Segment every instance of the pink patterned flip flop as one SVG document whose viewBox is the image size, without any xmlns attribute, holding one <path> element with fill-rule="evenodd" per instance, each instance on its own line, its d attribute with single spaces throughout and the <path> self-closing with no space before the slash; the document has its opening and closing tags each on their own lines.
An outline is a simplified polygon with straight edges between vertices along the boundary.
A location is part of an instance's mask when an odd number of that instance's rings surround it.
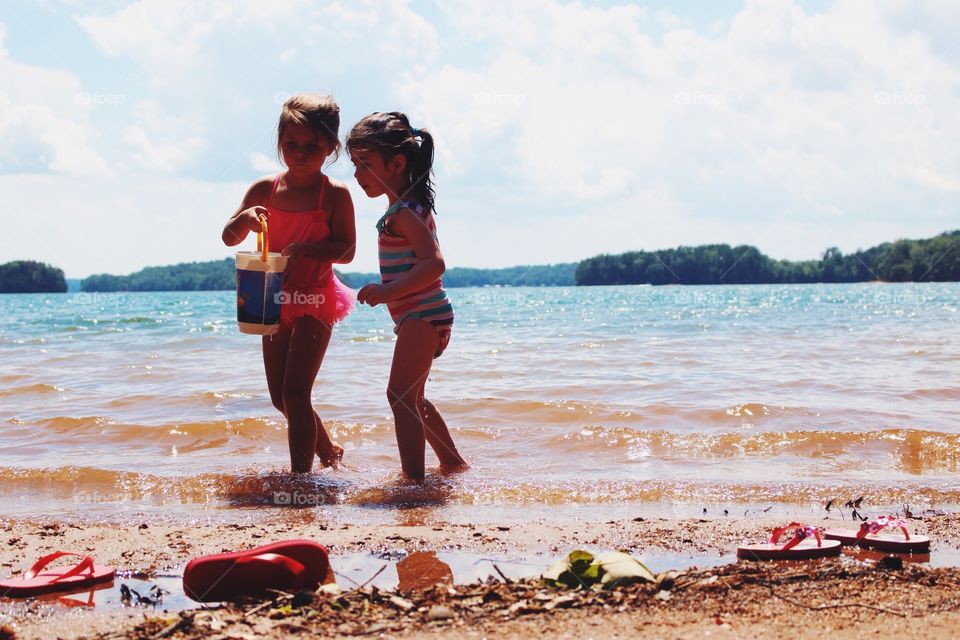
<svg viewBox="0 0 960 640">
<path fill-rule="evenodd" d="M 823 535 L 828 539 L 838 541 L 845 545 L 856 545 L 867 548 L 896 553 L 929 553 L 930 545 L 930 537 L 918 535 L 911 536 L 906 527 L 906 522 L 893 516 L 880 516 L 874 520 L 862 523 L 859 530 L 828 530 Z M 885 528 L 893 529 L 895 533 L 882 533 Z"/>
<path fill-rule="evenodd" d="M 822 540 L 818 528 L 793 522 L 787 525 L 774 529 L 768 543 L 741 545 L 737 550 L 737 557 L 742 559 L 757 560 L 803 560 L 834 556 L 838 556 L 841 551 L 841 542 L 829 540 Z M 784 533 L 792 529 L 794 534 L 782 545 L 780 540 Z"/>
</svg>

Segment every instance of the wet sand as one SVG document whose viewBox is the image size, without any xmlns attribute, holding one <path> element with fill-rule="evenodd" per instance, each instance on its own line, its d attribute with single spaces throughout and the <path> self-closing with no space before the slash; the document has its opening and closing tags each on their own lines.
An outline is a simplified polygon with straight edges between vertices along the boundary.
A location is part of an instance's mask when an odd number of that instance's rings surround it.
<svg viewBox="0 0 960 640">
<path fill-rule="evenodd" d="M 447 585 L 427 595 L 417 591 L 422 602 L 407 612 L 397 608 L 380 591 L 352 592 L 349 597 L 366 601 L 367 614 L 332 606 L 321 597 L 288 615 L 277 617 L 269 605 L 248 616 L 256 603 L 215 611 L 218 622 L 208 624 L 191 612 L 169 637 L 282 637 L 297 629 L 331 636 L 369 633 L 389 637 L 486 636 L 528 638 L 548 632 L 558 637 L 702 637 L 707 633 L 721 637 L 817 636 L 832 628 L 847 639 L 897 631 L 911 637 L 956 636 L 960 628 L 960 570 L 907 563 L 903 570 L 884 570 L 874 562 L 847 557 L 799 566 L 741 563 L 701 570 L 678 566 L 688 577 L 679 579 L 670 596 L 656 596 L 653 585 L 622 587 L 619 595 L 581 593 L 574 602 L 543 608 L 563 592 L 540 587 L 538 580 L 511 581 L 510 585 L 453 585 L 454 592 L 493 588 L 507 590 L 479 606 L 462 606 Z M 353 553 L 399 550 L 559 556 L 578 548 L 599 551 L 626 549 L 641 557 L 680 553 L 703 559 L 707 567 L 732 554 L 740 541 L 758 541 L 778 522 L 767 518 L 637 519 L 606 522 L 542 522 L 502 525 L 368 526 L 324 523 L 305 511 L 280 521 L 244 524 L 162 524 L 133 521 L 111 524 L 0 521 L 0 576 L 18 574 L 42 555 L 61 549 L 93 554 L 98 563 L 146 575 L 179 573 L 190 557 L 245 548 L 287 538 L 309 538 L 328 546 L 336 570 L 338 557 Z M 24 638 L 151 636 L 180 620 L 180 614 L 150 609 L 89 609 L 0 600 L 0 625 Z M 960 515 L 929 515 L 910 521 L 913 532 L 932 537 L 932 565 L 959 564 L 960 550 L 956 536 Z M 452 617 L 429 620 L 431 609 L 446 606 Z M 826 527 L 842 524 L 838 517 L 808 520 Z M 840 607 L 811 611 L 810 606 L 844 604 Z M 345 592 L 355 585 L 339 580 Z"/>
</svg>

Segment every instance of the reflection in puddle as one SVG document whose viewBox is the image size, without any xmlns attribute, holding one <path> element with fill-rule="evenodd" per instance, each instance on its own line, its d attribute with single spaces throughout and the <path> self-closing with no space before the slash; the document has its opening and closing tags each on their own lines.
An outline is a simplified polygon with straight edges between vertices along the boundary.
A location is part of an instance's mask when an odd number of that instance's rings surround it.
<svg viewBox="0 0 960 640">
<path fill-rule="evenodd" d="M 74 591 L 63 591 L 44 595 L 28 599 L 0 599 L 0 605 L 9 604 L 15 606 L 30 602 L 70 608 L 92 608 L 155 611 L 178 611 L 199 606 L 184 594 L 181 576 L 167 574 L 146 580 L 135 578 L 124 578 L 119 574 L 114 581 Z"/>
</svg>

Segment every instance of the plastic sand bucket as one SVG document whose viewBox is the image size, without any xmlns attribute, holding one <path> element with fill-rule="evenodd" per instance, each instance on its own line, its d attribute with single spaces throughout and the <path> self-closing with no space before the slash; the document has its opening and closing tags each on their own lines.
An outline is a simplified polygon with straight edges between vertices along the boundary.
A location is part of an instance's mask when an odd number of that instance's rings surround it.
<svg viewBox="0 0 960 640">
<path fill-rule="evenodd" d="M 287 257 L 275 252 L 269 252 L 267 225 L 266 218 L 261 218 L 261 232 L 257 234 L 257 251 L 242 251 L 236 253 L 237 305 L 237 316 L 238 326 L 241 333 L 257 335 L 271 335 L 279 331 L 282 296 L 283 273 L 287 263 Z"/>
</svg>

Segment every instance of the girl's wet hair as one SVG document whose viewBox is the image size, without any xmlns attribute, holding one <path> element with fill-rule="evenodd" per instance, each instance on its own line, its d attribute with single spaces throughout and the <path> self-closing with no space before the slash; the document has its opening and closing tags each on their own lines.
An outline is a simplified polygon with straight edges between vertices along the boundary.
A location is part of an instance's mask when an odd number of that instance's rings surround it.
<svg viewBox="0 0 960 640">
<path fill-rule="evenodd" d="M 432 136 L 427 130 L 412 128 L 406 115 L 400 112 L 376 112 L 362 119 L 351 129 L 346 141 L 347 152 L 358 151 L 371 151 L 379 153 L 387 160 L 401 153 L 406 159 L 410 187 L 408 194 L 397 194 L 402 198 L 408 198 L 416 201 L 430 211 L 435 211 L 435 192 L 432 174 L 434 143 Z"/>
<path fill-rule="evenodd" d="M 334 144 L 334 160 L 338 159 L 341 148 L 339 137 L 340 109 L 331 95 L 323 95 L 315 93 L 303 93 L 291 97 L 284 102 L 278 124 L 277 135 L 277 147 L 278 155 L 282 160 L 281 147 L 281 139 L 286 128 L 292 125 L 303 125 L 315 133 L 321 139 Z"/>
</svg>

